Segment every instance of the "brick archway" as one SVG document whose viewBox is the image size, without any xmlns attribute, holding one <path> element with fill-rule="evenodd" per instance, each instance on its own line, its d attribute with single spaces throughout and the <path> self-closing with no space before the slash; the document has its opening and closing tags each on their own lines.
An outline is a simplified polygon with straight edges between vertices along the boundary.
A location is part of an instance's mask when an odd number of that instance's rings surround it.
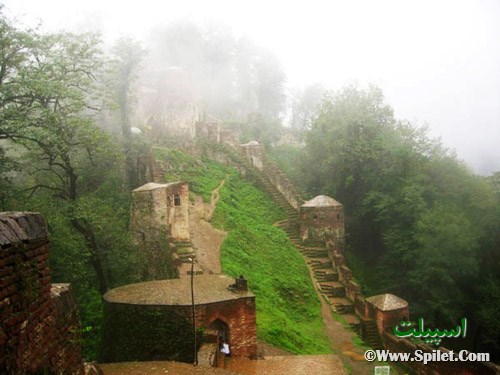
<svg viewBox="0 0 500 375">
<path fill-rule="evenodd" d="M 225 322 L 218 318 L 211 322 L 209 328 L 216 331 L 217 333 L 217 344 L 220 345 L 224 339 L 227 343 L 230 343 L 230 329 L 229 325 Z"/>
</svg>

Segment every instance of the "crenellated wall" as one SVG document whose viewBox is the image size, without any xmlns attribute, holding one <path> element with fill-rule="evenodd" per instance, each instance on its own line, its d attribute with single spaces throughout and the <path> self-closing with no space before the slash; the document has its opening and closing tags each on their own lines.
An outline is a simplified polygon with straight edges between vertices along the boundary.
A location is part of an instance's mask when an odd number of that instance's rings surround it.
<svg viewBox="0 0 500 375">
<path fill-rule="evenodd" d="M 40 372 L 78 374 L 83 372 L 82 359 L 80 351 L 81 331 L 78 307 L 73 291 L 68 284 L 51 284 L 50 271 L 48 266 L 49 244 L 45 222 L 39 213 L 0 213 L 0 373 L 17 374 Z"/>
</svg>

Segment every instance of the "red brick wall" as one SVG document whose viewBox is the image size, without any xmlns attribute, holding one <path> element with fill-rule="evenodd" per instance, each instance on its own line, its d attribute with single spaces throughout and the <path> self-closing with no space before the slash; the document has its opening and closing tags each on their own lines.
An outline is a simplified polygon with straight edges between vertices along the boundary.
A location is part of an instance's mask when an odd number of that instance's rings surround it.
<svg viewBox="0 0 500 375">
<path fill-rule="evenodd" d="M 393 328 L 399 324 L 403 319 L 409 319 L 409 311 L 408 306 L 401 309 L 389 311 L 383 311 L 376 309 L 375 317 L 379 333 L 381 333 L 387 329 L 393 330 Z"/>
<path fill-rule="evenodd" d="M 66 323 L 71 322 L 70 327 L 79 327 L 78 309 L 73 297 L 64 303 L 59 301 L 59 296 L 51 295 L 50 272 L 48 266 L 49 246 L 45 224 L 41 215 L 33 213 L 0 213 L 0 220 L 0 373 L 14 373 L 33 372 L 45 369 L 54 372 L 69 369 L 71 373 L 79 373 L 81 361 L 79 341 L 80 329 L 71 330 L 67 329 Z M 67 295 L 71 294 L 68 288 Z"/>
<path fill-rule="evenodd" d="M 208 327 L 214 320 L 218 319 L 228 324 L 230 331 L 230 339 L 231 351 L 234 356 L 254 358 L 257 356 L 256 321 L 255 298 L 252 297 L 215 303 L 206 305 L 196 306 L 196 314 L 197 326 Z"/>
<path fill-rule="evenodd" d="M 69 284 L 52 284 L 51 295 L 54 307 L 53 315 L 54 319 L 54 327 L 53 331 L 50 355 L 50 368 L 59 372 L 68 373 L 76 373 L 81 372 L 82 357 L 81 356 L 81 325 L 78 304 L 73 290 Z"/>
</svg>

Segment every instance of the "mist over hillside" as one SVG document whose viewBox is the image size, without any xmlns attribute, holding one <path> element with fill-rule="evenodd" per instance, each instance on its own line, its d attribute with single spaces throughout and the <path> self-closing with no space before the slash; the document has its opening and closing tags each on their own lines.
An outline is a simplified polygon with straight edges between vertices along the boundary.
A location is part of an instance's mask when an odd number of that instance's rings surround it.
<svg viewBox="0 0 500 375">
<path fill-rule="evenodd" d="M 230 81 L 238 79 L 227 72 L 227 68 L 236 69 L 226 58 L 239 58 L 256 45 L 262 59 L 272 66 L 277 59 L 282 78 L 276 83 L 283 85 L 287 103 L 280 109 L 283 118 L 289 119 L 296 93 L 318 83 L 328 90 L 336 90 L 355 81 L 364 86 L 372 82 L 381 87 L 398 118 L 429 125 L 433 137 L 440 137 L 445 146 L 456 150 L 458 157 L 465 160 L 476 173 L 486 175 L 499 169 L 500 156 L 496 143 L 500 136 L 500 77 L 497 73 L 500 55 L 496 42 L 500 36 L 499 3 L 491 0 L 457 2 L 444 0 L 438 4 L 428 1 L 404 3 L 388 0 L 375 3 L 362 0 L 346 3 L 326 3 L 322 2 L 287 4 L 286 9 L 282 5 L 261 1 L 237 5 L 221 0 L 209 5 L 199 1 L 190 1 L 172 6 L 148 3 L 140 7 L 124 3 L 118 8 L 111 4 L 93 1 L 83 3 L 54 0 L 42 3 L 28 0 L 8 1 L 5 9 L 30 25 L 42 21 L 42 29 L 58 30 L 63 28 L 75 31 L 99 31 L 110 46 L 122 35 L 131 35 L 149 50 L 162 34 L 184 23 L 186 41 L 185 50 L 196 47 L 193 37 L 196 29 L 214 42 L 218 57 L 209 62 L 200 50 L 185 57 L 183 69 L 194 69 L 194 82 L 199 85 L 207 103 L 215 105 L 215 95 L 223 103 L 231 94 Z M 255 105 L 256 98 L 248 92 L 239 94 L 239 101 L 244 95 L 248 106 Z M 193 65 L 207 64 L 204 80 Z M 251 78 L 239 68 L 239 75 L 252 85 Z M 151 49 L 152 55 L 172 53 Z M 172 59 L 167 59 L 165 63 L 172 64 Z"/>
</svg>

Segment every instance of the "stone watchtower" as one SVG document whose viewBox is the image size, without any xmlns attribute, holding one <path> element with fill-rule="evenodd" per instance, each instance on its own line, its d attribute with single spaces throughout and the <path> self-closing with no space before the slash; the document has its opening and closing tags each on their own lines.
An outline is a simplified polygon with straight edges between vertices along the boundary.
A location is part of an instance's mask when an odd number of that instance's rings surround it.
<svg viewBox="0 0 500 375">
<path fill-rule="evenodd" d="M 181 241 L 190 241 L 189 224 L 189 191 L 187 182 L 175 182 L 162 184 L 150 182 L 132 191 L 131 229 L 135 243 L 148 243 L 162 240 Z"/>
<path fill-rule="evenodd" d="M 319 195 L 301 205 L 299 210 L 300 214 L 300 236 L 302 241 L 321 242 L 325 241 L 333 244 L 335 248 L 342 250 L 344 245 L 344 214 L 342 204 L 330 197 L 323 195 Z"/>
<path fill-rule="evenodd" d="M 176 271 L 171 259 L 173 255 L 170 244 L 175 243 L 190 243 L 189 220 L 189 195 L 188 184 L 184 182 L 160 183 L 150 182 L 132 191 L 132 199 L 130 229 L 135 243 L 147 257 L 148 261 L 144 277 L 152 279 L 161 279 L 171 277 Z"/>
</svg>

